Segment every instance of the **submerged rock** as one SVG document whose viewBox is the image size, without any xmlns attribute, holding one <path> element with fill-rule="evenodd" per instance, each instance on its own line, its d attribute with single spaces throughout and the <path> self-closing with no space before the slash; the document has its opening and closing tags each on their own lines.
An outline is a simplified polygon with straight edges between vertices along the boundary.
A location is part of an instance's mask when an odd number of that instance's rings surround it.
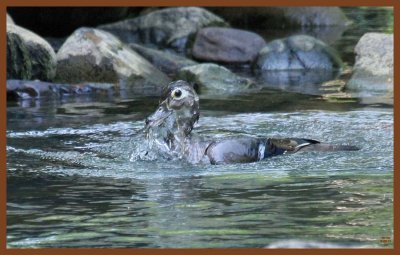
<svg viewBox="0 0 400 255">
<path fill-rule="evenodd" d="M 375 97 L 373 96 L 384 97 L 379 99 L 374 99 L 374 101 L 387 103 L 393 100 L 393 85 L 394 73 L 393 69 L 394 59 L 394 52 L 393 34 L 373 33 L 367 33 L 361 37 L 355 48 L 356 58 L 353 74 L 347 84 L 346 89 L 351 92 L 356 94 L 361 97 Z M 371 99 L 366 100 L 371 102 Z"/>
<path fill-rule="evenodd" d="M 59 50 L 57 54 L 58 67 L 57 72 L 57 80 L 61 82 L 73 83 L 86 82 L 101 82 L 122 84 L 123 88 L 142 87 L 160 87 L 169 82 L 169 78 L 137 53 L 123 43 L 110 33 L 96 29 L 88 28 L 82 28 L 77 30 L 70 36 Z"/>
<path fill-rule="evenodd" d="M 336 51 L 321 41 L 310 36 L 304 35 L 295 35 L 287 38 L 274 40 L 266 45 L 259 53 L 256 64 L 256 68 L 260 70 L 299 70 L 322 69 L 329 70 L 343 67 L 342 66 L 342 62 Z"/>
<path fill-rule="evenodd" d="M 8 18 L 6 20 L 7 24 L 15 24 L 13 20 L 9 14 L 7 13 L 6 17 Z"/>
<path fill-rule="evenodd" d="M 250 63 L 254 61 L 258 53 L 266 44 L 263 38 L 255 33 L 243 30 L 228 28 L 208 27 L 200 30 L 197 34 L 192 50 L 192 55 L 197 59 L 207 61 L 230 63 Z"/>
<path fill-rule="evenodd" d="M 175 75 L 181 68 L 197 64 L 197 62 L 179 55 L 169 52 L 154 49 L 142 46 L 143 45 L 133 44 L 129 44 L 130 47 L 146 59 L 161 71 L 169 75 Z"/>
<path fill-rule="evenodd" d="M 174 8 L 168 8 L 154 11 L 139 17 L 101 26 L 99 28 L 110 32 L 116 35 L 124 42 L 132 43 L 149 44 L 159 48 L 171 48 L 182 52 L 186 47 L 189 36 L 194 35 L 200 28 L 211 26 L 225 26 L 227 25 L 224 20 L 202 8 L 194 7 L 178 7 Z"/>
<path fill-rule="evenodd" d="M 7 23 L 7 79 L 37 79 L 49 81 L 54 78 L 56 70 L 56 56 L 54 51 L 47 41 L 36 34 L 19 26 Z"/>
<path fill-rule="evenodd" d="M 205 63 L 183 68 L 179 71 L 178 75 L 178 79 L 181 79 L 199 85 L 200 93 L 233 93 L 243 91 L 248 89 L 254 85 L 254 82 L 251 80 L 237 75 L 232 72 L 226 68 L 215 64 Z"/>
</svg>

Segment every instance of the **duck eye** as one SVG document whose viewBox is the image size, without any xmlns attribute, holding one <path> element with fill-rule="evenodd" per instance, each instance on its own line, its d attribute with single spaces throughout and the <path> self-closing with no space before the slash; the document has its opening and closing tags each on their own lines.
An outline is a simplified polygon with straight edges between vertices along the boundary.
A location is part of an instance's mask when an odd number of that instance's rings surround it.
<svg viewBox="0 0 400 255">
<path fill-rule="evenodd" d="M 174 98 L 178 98 L 181 97 L 182 93 L 182 91 L 178 89 L 179 90 L 175 90 L 172 95 Z"/>
</svg>

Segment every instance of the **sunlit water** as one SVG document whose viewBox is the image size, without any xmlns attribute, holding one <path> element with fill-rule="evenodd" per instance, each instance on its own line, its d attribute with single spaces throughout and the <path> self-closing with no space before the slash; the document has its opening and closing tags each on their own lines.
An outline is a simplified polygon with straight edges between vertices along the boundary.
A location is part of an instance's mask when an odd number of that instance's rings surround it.
<svg viewBox="0 0 400 255">
<path fill-rule="evenodd" d="M 9 104 L 7 111 L 7 246 L 12 247 L 264 247 L 278 241 L 296 240 L 326 242 L 343 247 L 388 247 L 381 240 L 386 237 L 392 238 L 393 222 L 393 110 L 390 106 L 360 104 L 356 102 L 340 103 L 329 103 L 318 97 L 264 90 L 259 93 L 213 97 L 201 96 L 201 117 L 194 130 L 194 135 L 216 137 L 242 134 L 269 137 L 297 137 L 310 138 L 331 143 L 358 145 L 361 151 L 325 153 L 313 152 L 279 156 L 255 163 L 214 166 L 208 165 L 193 165 L 179 160 L 169 161 L 160 158 L 152 161 L 136 160 L 133 156 L 139 147 L 146 143 L 142 131 L 145 116 L 156 108 L 157 98 L 138 98 L 134 96 L 123 98 L 96 98 L 83 96 L 62 101 L 22 101 L 15 105 Z"/>
</svg>

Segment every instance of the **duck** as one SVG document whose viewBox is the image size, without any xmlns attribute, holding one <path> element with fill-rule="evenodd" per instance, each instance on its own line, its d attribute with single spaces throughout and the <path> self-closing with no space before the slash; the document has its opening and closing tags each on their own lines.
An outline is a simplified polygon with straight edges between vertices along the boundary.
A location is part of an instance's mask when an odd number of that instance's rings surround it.
<svg viewBox="0 0 400 255">
<path fill-rule="evenodd" d="M 256 137 L 245 135 L 227 137 L 214 139 L 209 137 L 201 137 L 192 133 L 195 123 L 199 121 L 200 111 L 199 97 L 194 88 L 191 84 L 183 80 L 178 80 L 170 83 L 163 89 L 160 101 L 156 110 L 146 118 L 144 128 L 150 149 L 155 150 L 160 154 L 172 159 L 182 159 L 193 164 L 203 163 L 217 165 L 222 164 L 247 163 L 265 160 L 275 156 L 310 151 L 356 151 L 360 149 L 356 146 L 350 145 L 340 145 L 325 143 L 313 139 L 303 138 L 285 138 L 263 137 Z"/>
</svg>

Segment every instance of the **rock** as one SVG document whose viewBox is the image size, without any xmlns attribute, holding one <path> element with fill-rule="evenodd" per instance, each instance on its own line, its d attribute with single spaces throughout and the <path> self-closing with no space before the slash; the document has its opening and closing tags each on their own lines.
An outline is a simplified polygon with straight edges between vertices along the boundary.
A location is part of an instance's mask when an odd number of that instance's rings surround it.
<svg viewBox="0 0 400 255">
<path fill-rule="evenodd" d="M 394 73 L 393 69 L 394 57 L 394 51 L 393 34 L 373 33 L 365 33 L 360 39 L 355 47 L 356 59 L 352 76 L 346 85 L 346 90 L 356 93 L 357 96 L 362 97 L 368 97 L 375 96 L 393 99 L 393 78 Z"/>
<path fill-rule="evenodd" d="M 355 47 L 356 58 L 356 62 L 354 68 L 356 70 L 364 70 L 374 75 L 393 75 L 393 63 L 394 59 L 393 50 L 394 45 L 393 40 L 393 34 L 373 33 L 366 33 L 361 37 L 359 41 Z"/>
<path fill-rule="evenodd" d="M 299 70 L 322 69 L 328 70 L 340 68 L 342 67 L 342 62 L 336 51 L 324 43 L 310 36 L 302 35 L 295 35 L 287 38 L 275 40 L 269 43 L 260 51 L 257 59 L 256 66 L 259 70 Z"/>
<path fill-rule="evenodd" d="M 140 45 L 131 43 L 133 44 L 129 44 L 130 47 L 146 59 L 161 71 L 167 74 L 167 75 L 174 76 L 181 68 L 197 64 L 195 61 L 189 59 L 179 55 L 169 52 L 157 50 Z"/>
<path fill-rule="evenodd" d="M 148 44 L 158 48 L 171 48 L 182 53 L 185 48 L 190 36 L 195 34 L 200 28 L 211 26 L 226 26 L 225 21 L 213 14 L 202 8 L 194 7 L 177 7 L 175 8 L 168 8 L 154 11 L 142 16 L 106 25 L 99 26 L 99 28 L 110 32 L 119 37 L 122 41 L 130 43 L 138 43 L 148 45 Z"/>
<path fill-rule="evenodd" d="M 38 79 L 46 81 L 50 81 L 54 78 L 56 71 L 56 56 L 54 51 L 50 45 L 43 38 L 32 32 L 19 26 L 7 23 L 7 79 Z"/>
<path fill-rule="evenodd" d="M 92 7 L 88 8 L 76 7 L 64 7 L 60 8 L 50 7 L 9 7 L 7 10 L 17 24 L 43 36 L 58 37 L 65 37 L 70 35 L 75 29 L 85 26 L 92 27 L 120 20 L 131 14 L 135 15 L 144 8 L 112 7 Z"/>
<path fill-rule="evenodd" d="M 192 50 L 193 57 L 200 60 L 216 62 L 231 63 L 242 63 L 240 64 L 250 63 L 254 61 L 258 53 L 266 44 L 263 38 L 255 33 L 243 30 L 228 28 L 208 27 L 200 30 L 197 34 Z"/>
<path fill-rule="evenodd" d="M 7 80 L 7 101 L 15 101 L 19 99 L 28 99 L 53 98 L 59 98 L 63 96 L 77 95 L 84 94 L 109 94 L 114 92 L 114 85 L 107 83 L 92 83 L 70 84 L 64 84 L 45 82 L 37 80 Z"/>
<path fill-rule="evenodd" d="M 7 24 L 15 24 L 13 20 L 9 14 L 7 13 L 6 17 L 8 18 L 6 20 Z"/>
<path fill-rule="evenodd" d="M 238 8 L 232 7 L 227 8 L 225 7 L 221 8 L 215 7 L 217 8 L 208 8 L 214 13 L 220 16 L 230 23 L 233 27 L 247 28 L 245 27 L 260 28 L 279 28 L 309 26 L 347 26 L 351 23 L 341 9 L 337 7 L 241 7 L 238 12 Z"/>
<path fill-rule="evenodd" d="M 71 83 L 88 82 L 119 83 L 122 89 L 132 89 L 135 87 L 149 87 L 154 88 L 161 87 L 170 81 L 166 75 L 157 69 L 146 60 L 111 34 L 107 32 L 91 28 L 80 28 L 73 33 L 65 42 L 57 54 L 58 67 L 57 72 L 57 81 Z"/>
<path fill-rule="evenodd" d="M 197 84 L 199 87 L 200 93 L 234 93 L 246 90 L 253 86 L 255 84 L 252 80 L 238 76 L 226 68 L 215 64 L 204 63 L 206 64 L 200 64 L 183 68 L 179 71 L 177 79 L 180 79 Z"/>
</svg>

